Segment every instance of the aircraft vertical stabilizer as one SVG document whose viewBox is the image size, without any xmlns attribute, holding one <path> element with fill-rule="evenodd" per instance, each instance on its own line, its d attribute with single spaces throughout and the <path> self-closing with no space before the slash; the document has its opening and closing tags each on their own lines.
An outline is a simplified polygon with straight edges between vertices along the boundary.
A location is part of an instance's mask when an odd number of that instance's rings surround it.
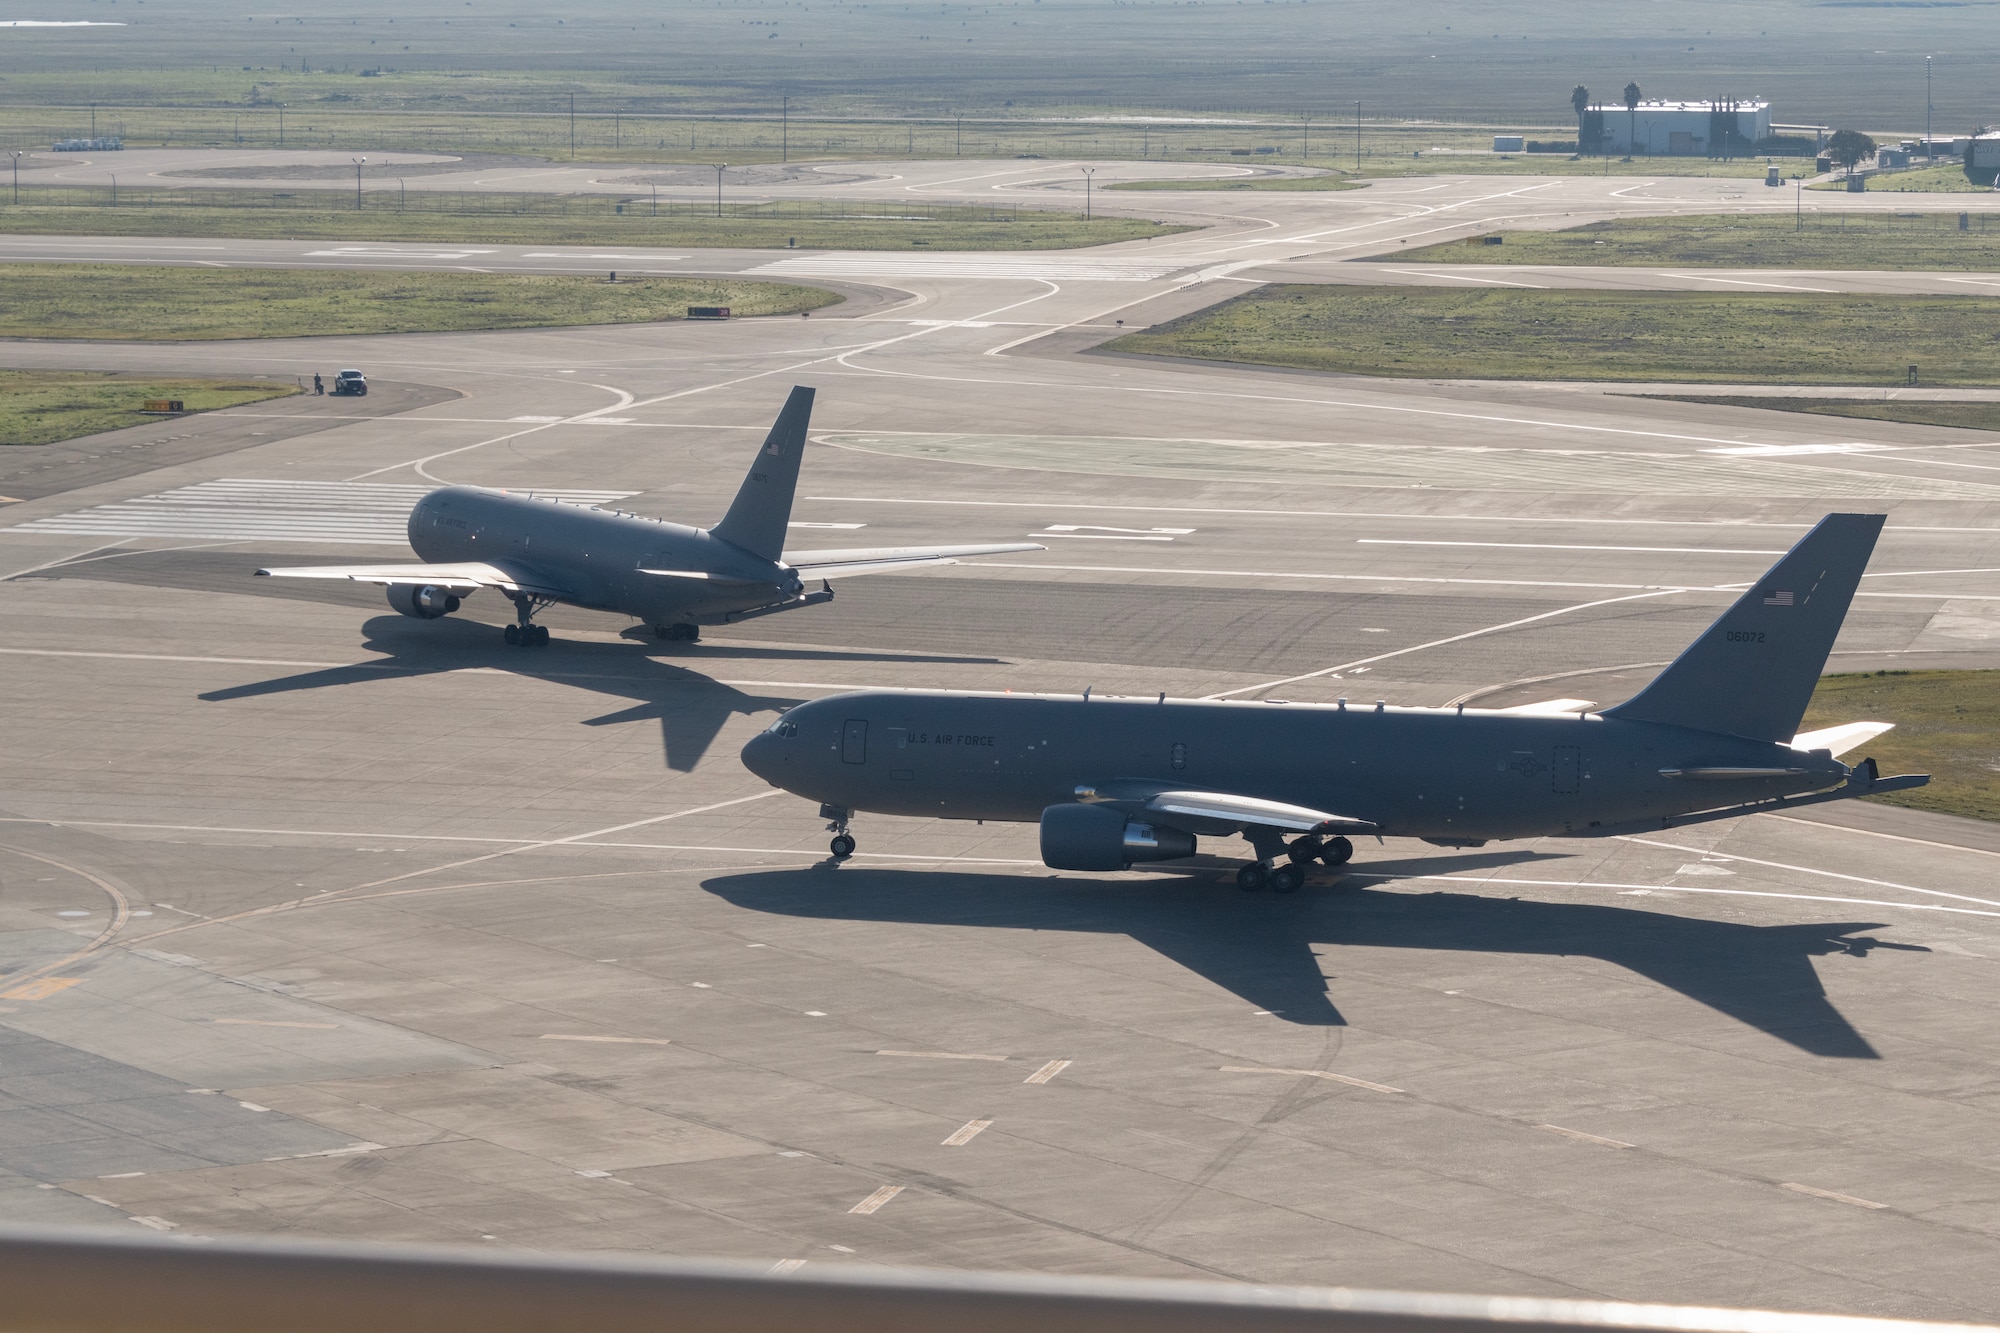
<svg viewBox="0 0 2000 1333">
<path fill-rule="evenodd" d="M 1604 715 L 1787 744 L 1794 737 L 1886 518 L 1879 514 L 1833 514 L 1825 517 L 1668 667 L 1632 700 L 1602 711 Z"/>
<path fill-rule="evenodd" d="M 711 530 L 713 535 L 761 558 L 774 561 L 781 558 L 815 394 L 811 387 L 796 386 L 767 436 L 725 517 Z"/>
</svg>

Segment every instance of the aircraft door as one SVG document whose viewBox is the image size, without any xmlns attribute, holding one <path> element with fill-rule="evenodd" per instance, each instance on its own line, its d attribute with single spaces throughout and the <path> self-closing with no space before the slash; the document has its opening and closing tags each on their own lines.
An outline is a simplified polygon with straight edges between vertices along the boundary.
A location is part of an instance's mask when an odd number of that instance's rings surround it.
<svg viewBox="0 0 2000 1333">
<path fill-rule="evenodd" d="M 1575 746 L 1555 746 L 1553 752 L 1552 779 L 1552 790 L 1554 794 L 1575 794 L 1579 791 L 1580 759 L 1580 748 Z"/>
<path fill-rule="evenodd" d="M 841 755 L 843 763 L 857 765 L 865 763 L 868 725 L 866 719 L 849 719 L 843 725 Z"/>
</svg>

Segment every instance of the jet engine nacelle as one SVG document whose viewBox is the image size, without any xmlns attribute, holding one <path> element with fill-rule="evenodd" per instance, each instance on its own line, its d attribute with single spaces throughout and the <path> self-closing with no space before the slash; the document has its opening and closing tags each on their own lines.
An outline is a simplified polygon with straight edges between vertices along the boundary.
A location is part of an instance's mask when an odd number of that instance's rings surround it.
<svg viewBox="0 0 2000 1333">
<path fill-rule="evenodd" d="M 1133 863 L 1181 859 L 1196 854 L 1195 836 L 1182 831 L 1130 820 L 1120 811 L 1101 805 L 1071 803 L 1050 806 L 1043 811 L 1040 821 L 1041 858 L 1050 868 L 1094 872 L 1122 870 Z"/>
<path fill-rule="evenodd" d="M 432 585 L 392 584 L 387 588 L 387 598 L 391 607 L 404 616 L 426 620 L 440 618 L 458 610 L 461 604 L 460 598 L 446 589 Z"/>
</svg>

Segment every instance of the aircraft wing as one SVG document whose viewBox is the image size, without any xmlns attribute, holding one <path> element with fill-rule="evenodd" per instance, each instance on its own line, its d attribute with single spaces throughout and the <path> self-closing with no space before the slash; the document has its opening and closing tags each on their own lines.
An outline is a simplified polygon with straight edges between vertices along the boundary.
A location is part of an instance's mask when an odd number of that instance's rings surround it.
<svg viewBox="0 0 2000 1333">
<path fill-rule="evenodd" d="M 511 593 L 525 593 L 536 596 L 570 598 L 572 591 L 552 583 L 522 566 L 505 567 L 486 562 L 395 564 L 285 567 L 256 570 L 258 576 L 331 579 L 390 586 L 402 584 L 437 586 L 461 595 L 482 588 L 494 588 Z"/>
<path fill-rule="evenodd" d="M 821 579 L 954 563 L 965 557 L 1045 550 L 1044 546 L 1033 543 L 1007 543 L 1000 544 L 918 547 L 865 548 L 786 553 L 782 560 L 803 577 Z"/>
<path fill-rule="evenodd" d="M 1256 825 L 1302 832 L 1371 832 L 1378 826 L 1371 822 L 1272 800 L 1220 792 L 1180 790 L 1159 792 L 1145 802 L 1145 812 L 1243 825 Z"/>
</svg>

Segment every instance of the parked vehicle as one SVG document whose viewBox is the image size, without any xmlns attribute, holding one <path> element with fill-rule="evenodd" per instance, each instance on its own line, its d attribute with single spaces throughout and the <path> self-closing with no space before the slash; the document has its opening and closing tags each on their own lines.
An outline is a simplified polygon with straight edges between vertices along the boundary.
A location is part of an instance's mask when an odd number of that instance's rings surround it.
<svg viewBox="0 0 2000 1333">
<path fill-rule="evenodd" d="M 367 382 L 362 372 L 357 369 L 342 369 L 335 375 L 331 392 L 337 396 L 366 396 L 368 392 Z"/>
</svg>

